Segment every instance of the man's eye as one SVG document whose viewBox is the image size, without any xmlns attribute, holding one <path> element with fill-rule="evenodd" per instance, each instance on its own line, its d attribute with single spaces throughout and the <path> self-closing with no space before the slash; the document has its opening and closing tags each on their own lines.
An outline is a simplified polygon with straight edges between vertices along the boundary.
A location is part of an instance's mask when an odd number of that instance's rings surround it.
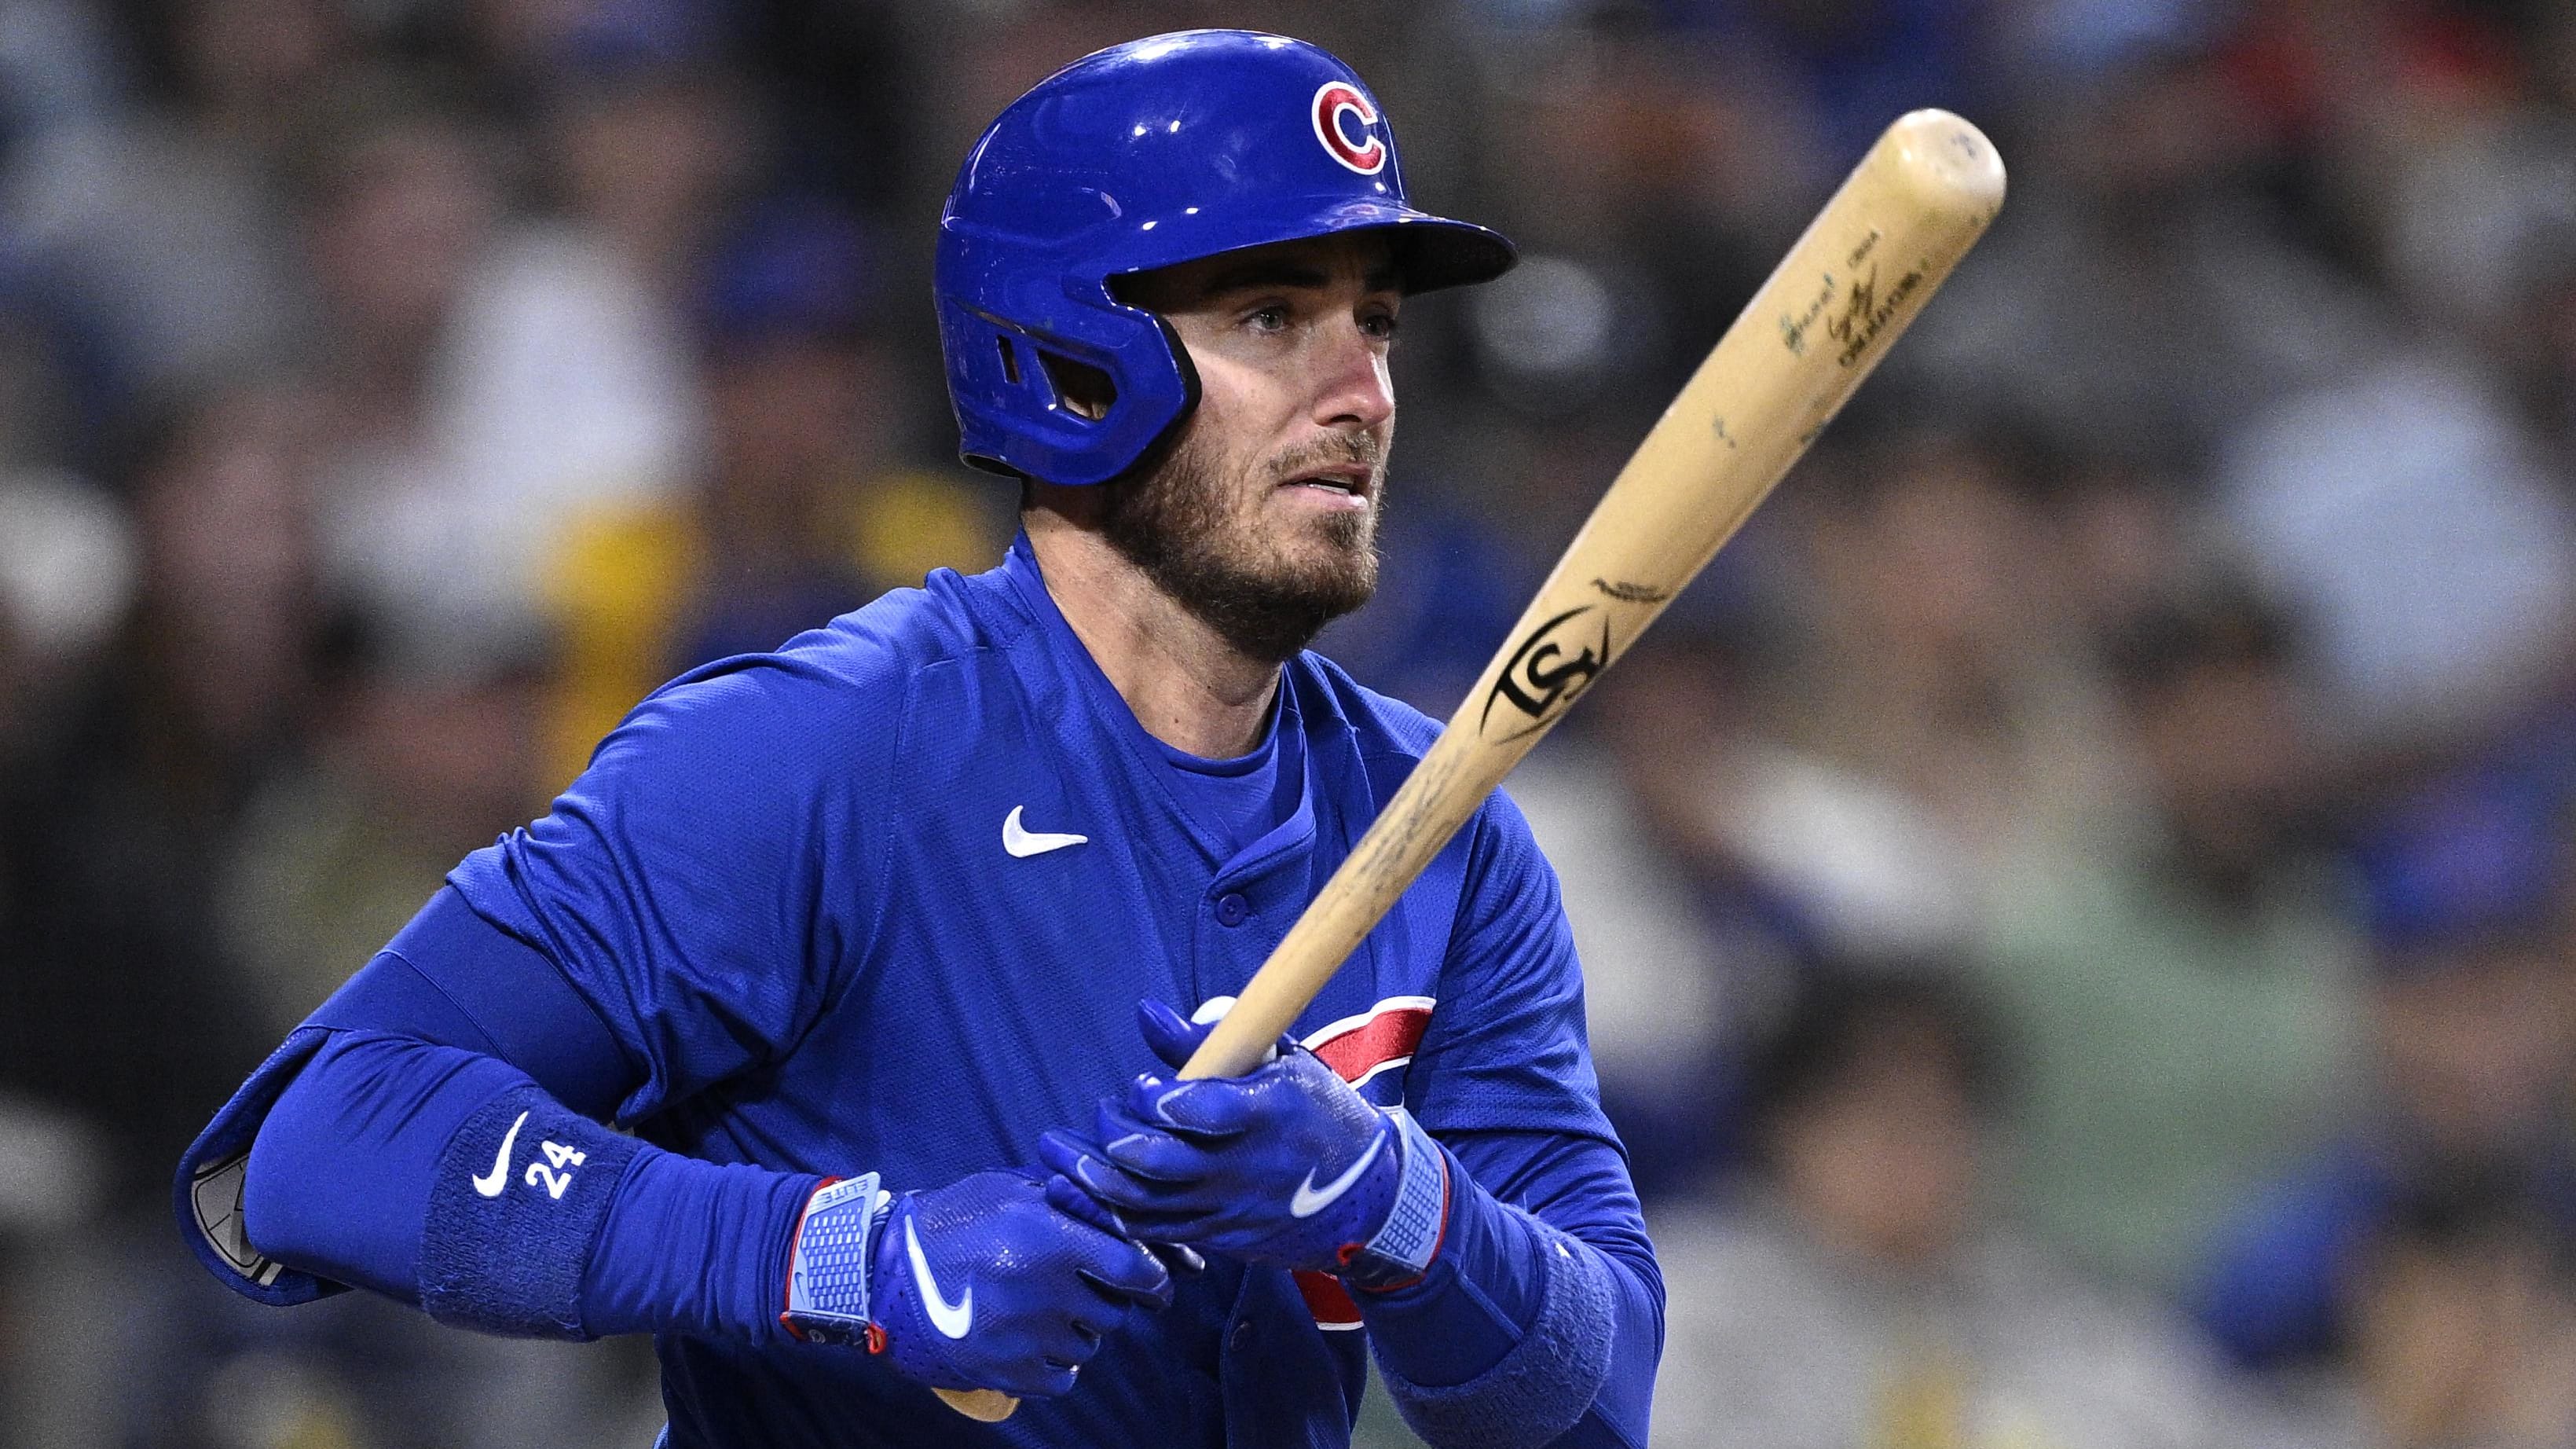
<svg viewBox="0 0 2576 1449">
<path fill-rule="evenodd" d="M 1387 313 L 1364 316 L 1360 319 L 1360 325 L 1365 335 L 1376 340 L 1392 342 L 1399 333 L 1399 322 L 1395 315 Z"/>
<path fill-rule="evenodd" d="M 1289 321 L 1288 309 L 1283 305 L 1273 305 L 1257 309 L 1246 315 L 1246 325 L 1256 332 L 1276 332 L 1286 329 Z"/>
</svg>

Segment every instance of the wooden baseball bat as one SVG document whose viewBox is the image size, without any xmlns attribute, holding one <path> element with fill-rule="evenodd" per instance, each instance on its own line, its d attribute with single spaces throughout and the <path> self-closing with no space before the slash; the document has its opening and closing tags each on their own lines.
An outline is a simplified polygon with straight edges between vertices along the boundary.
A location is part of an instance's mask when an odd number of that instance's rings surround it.
<svg viewBox="0 0 2576 1449">
<path fill-rule="evenodd" d="M 2006 190 L 2002 161 L 1977 127 L 1945 111 L 1926 109 L 1900 117 L 1877 141 L 1707 357 L 1622 470 L 1439 738 L 1181 1072 L 1184 1079 L 1239 1075 L 1254 1068 L 1397 899 L 1508 772 L 1712 558 L 1861 383 L 1993 218 Z"/>
<path fill-rule="evenodd" d="M 2006 192 L 2002 161 L 1975 125 L 1930 108 L 1900 117 L 1877 141 L 1707 357 L 1618 475 L 1448 726 L 1180 1073 L 1186 1079 L 1250 1072 L 1486 796 L 1731 537 L 1860 384 L 1991 221 Z M 989 1422 L 1008 1416 L 1017 1401 L 995 1391 L 939 1392 L 958 1411 Z"/>
</svg>

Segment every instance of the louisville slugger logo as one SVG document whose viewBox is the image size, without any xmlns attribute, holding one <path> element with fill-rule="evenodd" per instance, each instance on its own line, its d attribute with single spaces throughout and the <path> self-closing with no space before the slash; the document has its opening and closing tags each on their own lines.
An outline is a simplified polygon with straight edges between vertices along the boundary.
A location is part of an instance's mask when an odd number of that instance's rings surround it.
<svg viewBox="0 0 2576 1449">
<path fill-rule="evenodd" d="M 1582 605 L 1542 621 L 1516 646 L 1489 693 L 1479 721 L 1479 732 L 1499 741 L 1513 739 L 1543 726 L 1583 691 L 1610 661 L 1609 619 L 1605 613 L 1599 619 L 1598 644 L 1576 639 L 1590 631 L 1590 622 L 1575 622 L 1596 611 L 1593 605 Z M 1489 732 L 1496 705 L 1508 701 L 1529 723 L 1498 736 Z"/>
</svg>

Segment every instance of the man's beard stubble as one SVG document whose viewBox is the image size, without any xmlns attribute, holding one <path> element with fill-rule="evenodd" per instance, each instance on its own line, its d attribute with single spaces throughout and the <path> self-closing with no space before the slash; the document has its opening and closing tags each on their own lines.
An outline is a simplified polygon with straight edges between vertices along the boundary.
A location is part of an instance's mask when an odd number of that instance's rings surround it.
<svg viewBox="0 0 2576 1449">
<path fill-rule="evenodd" d="M 1383 487 L 1372 487 L 1370 508 L 1321 516 L 1311 527 L 1329 555 L 1318 562 L 1262 549 L 1251 516 L 1264 500 L 1245 500 L 1186 436 L 1159 464 L 1107 484 L 1104 536 L 1157 586 L 1244 656 L 1282 663 L 1304 648 L 1328 622 L 1361 606 L 1373 593 L 1378 572 L 1373 527 L 1383 500 Z M 1383 450 L 1374 438 L 1356 437 L 1319 446 L 1278 461 L 1263 486 L 1321 465 L 1352 461 L 1376 467 Z"/>
</svg>

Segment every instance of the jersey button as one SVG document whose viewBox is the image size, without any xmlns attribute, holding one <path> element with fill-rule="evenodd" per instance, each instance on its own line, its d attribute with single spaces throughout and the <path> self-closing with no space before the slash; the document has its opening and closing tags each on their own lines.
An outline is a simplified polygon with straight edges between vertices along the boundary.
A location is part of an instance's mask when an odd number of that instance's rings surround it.
<svg viewBox="0 0 2576 1449">
<path fill-rule="evenodd" d="M 1241 926 L 1252 914 L 1248 900 L 1241 893 L 1228 893 L 1217 901 L 1215 914 L 1220 924 L 1229 928 Z"/>
<path fill-rule="evenodd" d="M 1241 1320 L 1236 1323 L 1229 1338 L 1229 1348 L 1234 1351 L 1243 1351 L 1250 1343 L 1254 1334 L 1254 1326 L 1250 1320 Z"/>
</svg>

